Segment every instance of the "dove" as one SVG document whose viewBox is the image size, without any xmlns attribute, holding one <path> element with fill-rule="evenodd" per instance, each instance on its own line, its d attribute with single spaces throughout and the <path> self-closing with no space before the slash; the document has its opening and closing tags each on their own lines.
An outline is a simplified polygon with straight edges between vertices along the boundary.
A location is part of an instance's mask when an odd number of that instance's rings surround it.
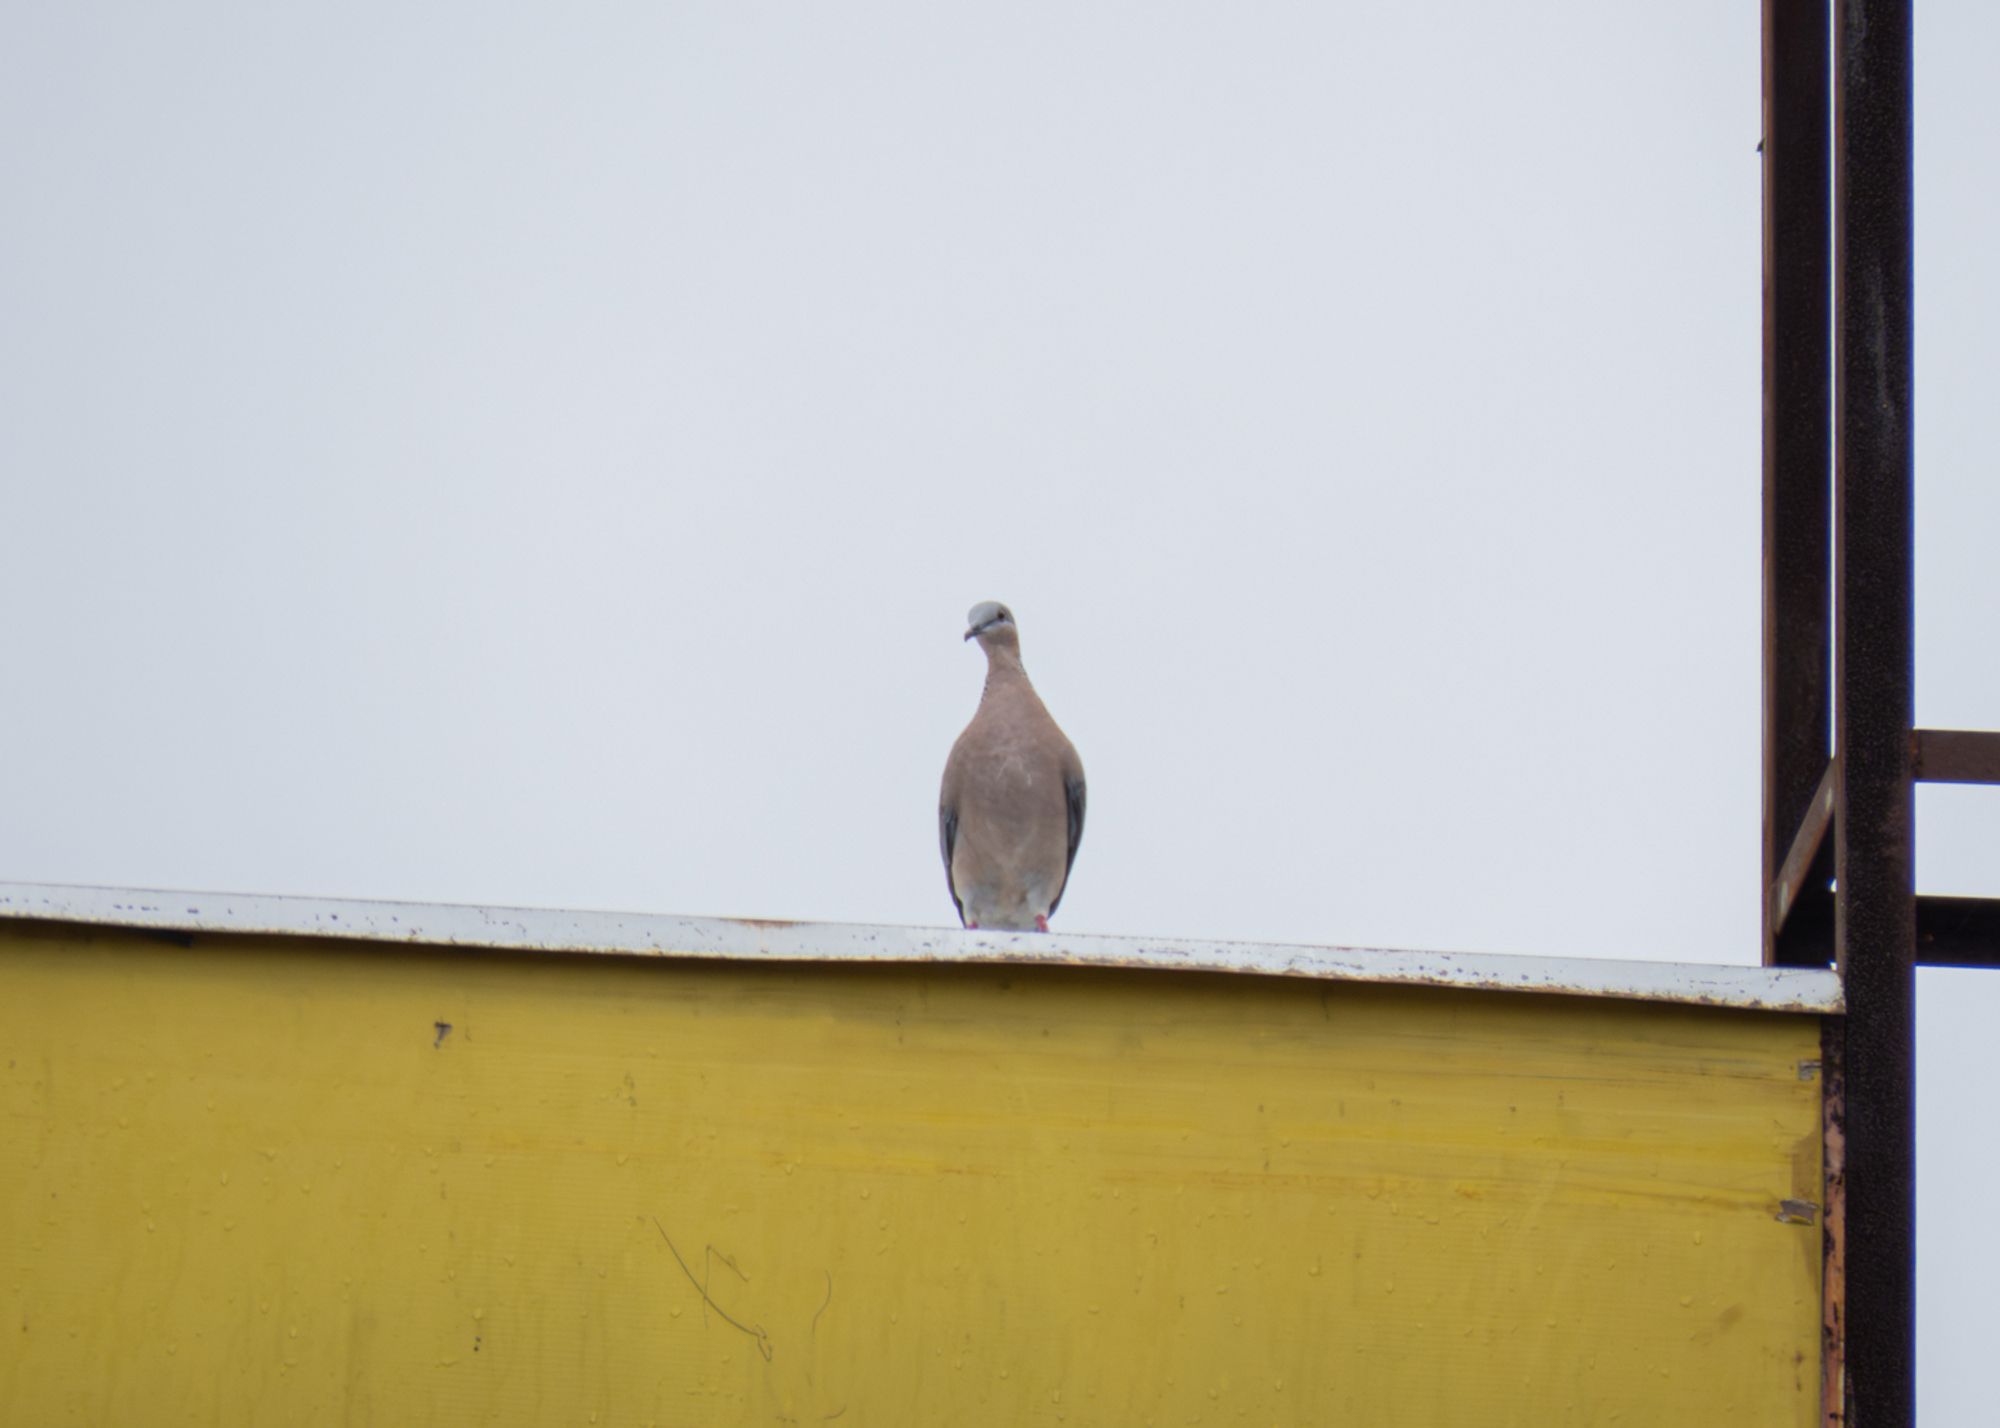
<svg viewBox="0 0 2000 1428">
<path fill-rule="evenodd" d="M 1022 663 L 1018 628 L 1007 605 L 990 601 L 972 607 L 964 639 L 977 640 L 987 659 L 987 677 L 979 706 L 947 758 L 940 794 L 939 833 L 948 886 L 963 924 L 969 928 L 1045 931 L 1063 895 L 1083 831 L 1087 787 L 1079 757 L 1034 690 Z"/>
</svg>

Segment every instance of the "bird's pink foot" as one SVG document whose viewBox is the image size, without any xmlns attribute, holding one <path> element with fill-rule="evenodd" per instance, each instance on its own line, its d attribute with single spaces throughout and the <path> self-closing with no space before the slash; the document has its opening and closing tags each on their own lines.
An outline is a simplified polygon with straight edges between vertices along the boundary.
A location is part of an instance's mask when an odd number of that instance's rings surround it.
<svg viewBox="0 0 2000 1428">
<path fill-rule="evenodd" d="M 978 930 L 980 924 L 975 920 L 967 921 L 966 925 L 969 930 Z"/>
<path fill-rule="evenodd" d="M 1036 918 L 1036 930 L 1045 933 L 1049 931 L 1048 921 L 1045 915 L 1038 914 Z"/>
</svg>

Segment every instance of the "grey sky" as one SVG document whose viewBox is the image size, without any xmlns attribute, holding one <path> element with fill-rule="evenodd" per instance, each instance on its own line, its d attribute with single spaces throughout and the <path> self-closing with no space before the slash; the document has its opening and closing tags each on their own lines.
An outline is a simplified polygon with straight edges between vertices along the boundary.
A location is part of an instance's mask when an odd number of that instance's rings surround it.
<svg viewBox="0 0 2000 1428">
<path fill-rule="evenodd" d="M 959 621 L 974 600 L 1005 598 L 1019 615 L 1028 668 L 1090 770 L 1091 825 L 1057 924 L 1063 929 L 1686 960 L 1754 961 L 1758 874 L 1759 84 L 1755 5 L 1610 6 L 1606 5 L 672 5 L 14 6 L 0 22 L 0 457 L 11 536 L 0 572 L 13 696 L 0 702 L 0 878 L 897 922 L 952 921 L 934 840 L 936 778 L 982 675 Z M 2000 362 L 1998 11 L 1936 0 L 1919 28 L 1919 721 L 2000 727 L 1989 405 Z M 1923 975 L 1922 1395 L 1932 1423 L 1975 1422 L 2000 1234 L 1977 1189 L 2000 1170 L 1981 1084 L 2000 975 Z M 1919 879 L 1926 890 L 2000 894 L 2000 797 L 1925 789 Z"/>
</svg>

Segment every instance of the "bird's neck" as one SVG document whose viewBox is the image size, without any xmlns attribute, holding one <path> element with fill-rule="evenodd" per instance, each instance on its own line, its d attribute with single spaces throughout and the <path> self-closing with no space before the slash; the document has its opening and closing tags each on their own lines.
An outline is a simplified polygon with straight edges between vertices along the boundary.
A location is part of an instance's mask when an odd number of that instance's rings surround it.
<svg viewBox="0 0 2000 1428">
<path fill-rule="evenodd" d="M 988 667 L 985 690 L 991 692 L 1013 686 L 1027 686 L 1029 682 L 1018 650 L 996 645 L 988 650 Z"/>
</svg>

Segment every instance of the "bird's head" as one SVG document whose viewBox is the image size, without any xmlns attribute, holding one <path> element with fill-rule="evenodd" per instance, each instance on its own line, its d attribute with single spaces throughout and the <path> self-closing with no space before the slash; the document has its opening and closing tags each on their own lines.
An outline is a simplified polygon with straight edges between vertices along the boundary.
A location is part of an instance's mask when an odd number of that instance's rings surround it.
<svg viewBox="0 0 2000 1428">
<path fill-rule="evenodd" d="M 984 649 L 991 650 L 997 645 L 1018 649 L 1018 633 L 1011 611 L 1003 604 L 992 600 L 975 605 L 967 614 L 968 627 L 963 638 L 967 640 L 978 639 Z"/>
</svg>

